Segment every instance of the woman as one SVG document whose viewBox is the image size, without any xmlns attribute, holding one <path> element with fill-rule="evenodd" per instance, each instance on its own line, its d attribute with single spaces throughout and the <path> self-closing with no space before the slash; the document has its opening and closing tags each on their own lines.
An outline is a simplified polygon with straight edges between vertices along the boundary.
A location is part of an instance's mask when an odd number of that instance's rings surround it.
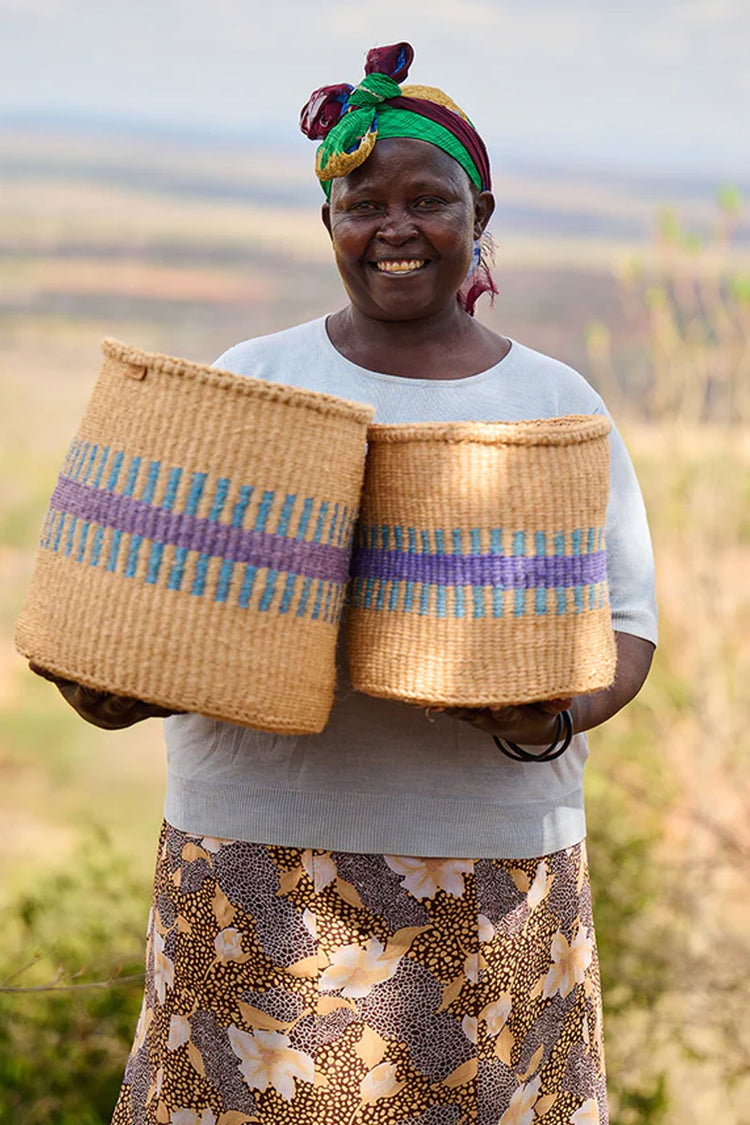
<svg viewBox="0 0 750 1125">
<path fill-rule="evenodd" d="M 622 442 L 613 430 L 607 535 L 609 584 L 618 655 L 616 683 L 597 694 L 494 711 L 426 714 L 419 709 L 342 690 L 322 735 L 284 738 L 186 714 L 167 718 L 168 790 L 148 935 L 147 992 L 113 1122 L 183 1125 L 406 1123 L 424 1125 L 563 1123 L 599 1125 L 607 1121 L 599 984 L 585 856 L 582 781 L 587 731 L 614 715 L 637 693 L 648 673 L 656 635 L 651 552 L 641 497 Z M 350 303 L 334 315 L 232 348 L 216 362 L 221 368 L 375 404 L 377 422 L 487 421 L 606 412 L 598 396 L 575 371 L 479 325 L 471 316 L 477 295 L 493 288 L 480 248 L 494 205 L 485 145 L 458 107 L 434 88 L 401 87 L 413 56 L 407 43 L 370 52 L 363 83 L 317 90 L 303 112 L 302 128 L 321 143 L 316 168 L 326 194 L 322 215 Z M 159 710 L 62 683 L 61 691 L 86 718 L 108 728 L 128 725 Z M 555 762 L 516 761 L 500 752 L 508 741 L 542 752 L 557 741 L 563 712 L 572 719 L 573 743 Z"/>
</svg>

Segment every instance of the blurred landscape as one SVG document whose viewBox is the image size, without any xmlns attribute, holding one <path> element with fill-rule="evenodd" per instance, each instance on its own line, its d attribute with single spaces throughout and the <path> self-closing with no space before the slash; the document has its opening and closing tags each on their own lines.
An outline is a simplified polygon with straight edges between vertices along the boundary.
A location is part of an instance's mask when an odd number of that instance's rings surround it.
<svg viewBox="0 0 750 1125">
<path fill-rule="evenodd" d="M 497 171 L 494 232 L 500 298 L 480 316 L 497 330 L 574 365 L 602 391 L 625 435 L 646 497 L 657 559 L 662 641 L 648 686 L 628 710 L 593 734 L 587 782 L 591 861 L 605 992 L 613 1125 L 747 1125 L 750 1120 L 750 781 L 747 770 L 750 706 L 750 230 L 742 185 L 529 166 Z M 112 735 L 79 721 L 50 685 L 31 675 L 13 648 L 13 626 L 33 564 L 38 533 L 58 469 L 98 371 L 103 336 L 207 363 L 242 338 L 277 330 L 338 308 L 344 299 L 318 215 L 322 194 L 299 150 L 192 140 L 151 132 L 0 125 L 0 822 L 3 827 L 0 951 L 0 1125 L 107 1125 L 140 1006 L 142 949 L 165 772 L 160 725 L 154 721 Z"/>
</svg>

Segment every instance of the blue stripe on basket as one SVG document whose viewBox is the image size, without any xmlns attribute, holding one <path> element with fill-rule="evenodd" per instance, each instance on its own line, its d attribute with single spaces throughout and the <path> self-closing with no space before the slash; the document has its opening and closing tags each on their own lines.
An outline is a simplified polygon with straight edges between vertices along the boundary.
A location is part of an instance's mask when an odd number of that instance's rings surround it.
<svg viewBox="0 0 750 1125">
<path fill-rule="evenodd" d="M 248 564 L 245 568 L 238 597 L 238 605 L 244 609 L 248 608 L 252 595 L 256 575 L 258 567 Z"/>
<path fill-rule="evenodd" d="M 396 610 L 398 602 L 400 590 L 400 584 L 394 580 L 391 584 L 388 609 L 392 612 Z M 403 551 L 403 533 L 400 524 L 393 527 L 394 541 L 394 549 L 398 552 Z"/>
<path fill-rule="evenodd" d="M 436 592 L 436 617 L 443 618 L 447 617 L 447 605 L 446 588 L 443 586 L 438 586 Z M 443 554 L 445 550 L 444 534 L 442 529 L 435 529 L 434 535 L 436 552 Z"/>
<path fill-rule="evenodd" d="M 81 523 L 76 561 L 80 563 L 84 562 L 89 531 L 91 524 L 87 519 Z M 83 478 L 84 484 L 88 484 L 97 461 L 99 453 L 99 447 L 96 442 L 91 448 Z M 103 458 L 98 466 L 93 487 L 97 487 L 101 477 L 108 450 L 105 446 Z"/>
<path fill-rule="evenodd" d="M 428 584 L 423 583 L 421 587 L 419 605 L 419 616 L 425 616 L 429 615 L 430 609 L 430 597 L 431 589 Z M 420 534 L 421 542 L 421 553 L 428 556 L 431 552 L 429 537 L 429 531 L 423 529 Z"/>
<path fill-rule="evenodd" d="M 547 612 L 547 588 L 542 586 L 538 586 L 535 591 L 535 614 L 544 616 Z M 534 536 L 535 550 L 536 556 L 542 558 L 547 555 L 546 535 L 544 531 L 537 531 Z"/>
<path fill-rule="evenodd" d="M 166 511 L 173 510 L 182 476 L 182 468 L 174 467 L 169 470 L 165 495 L 162 504 L 162 509 Z M 146 580 L 147 584 L 157 584 L 164 552 L 164 544 L 159 542 L 152 542 L 147 569 Z"/>
<path fill-rule="evenodd" d="M 514 591 L 514 607 L 513 612 L 516 617 L 525 615 L 526 611 L 526 592 L 525 588 L 516 587 Z M 513 535 L 513 556 L 516 558 L 521 558 L 526 556 L 526 536 L 524 531 L 516 531 Z"/>
<path fill-rule="evenodd" d="M 312 541 L 320 544 L 322 536 L 325 520 L 329 505 L 326 500 L 320 503 L 314 534 Z M 309 577 L 305 578 L 299 605 L 297 612 L 297 617 L 304 616 L 306 611 L 313 579 Z"/>
<path fill-rule="evenodd" d="M 105 469 L 107 465 L 110 452 L 110 447 L 105 445 L 102 449 L 102 453 L 93 483 L 94 488 L 100 488 Z"/>
<path fill-rule="evenodd" d="M 72 471 L 72 478 L 79 481 L 86 467 L 90 462 L 91 444 L 87 442 L 80 442 L 74 460 Z M 67 513 L 67 519 L 66 523 L 67 533 L 63 549 L 63 553 L 66 557 L 70 557 L 73 551 L 76 530 L 78 523 L 78 516 L 73 513 Z"/>
<path fill-rule="evenodd" d="M 557 615 L 561 615 L 565 613 L 567 603 L 565 587 L 559 585 L 555 588 L 556 598 L 556 611 Z M 563 532 L 556 532 L 554 539 L 554 552 L 557 557 L 565 557 L 565 536 Z"/>
<path fill-rule="evenodd" d="M 459 618 L 463 618 L 466 612 L 465 605 L 465 593 L 462 585 L 456 584 L 453 591 L 454 595 L 454 617 Z M 453 528 L 451 533 L 453 550 L 453 555 L 457 559 L 463 558 L 462 532 L 460 528 Z M 465 579 L 467 575 L 461 573 L 461 579 Z"/>
<path fill-rule="evenodd" d="M 275 496 L 274 491 L 264 491 L 261 497 L 255 523 L 255 530 L 264 532 Z"/>
<path fill-rule="evenodd" d="M 293 600 L 297 576 L 289 573 L 286 575 L 284 588 L 278 610 L 279 614 L 284 615 L 288 612 Z"/>
<path fill-rule="evenodd" d="M 152 505 L 161 468 L 161 462 L 151 461 L 148 468 L 143 491 L 141 498 L 144 503 Z M 132 577 L 136 574 L 140 550 L 143 539 L 142 534 L 132 533 L 125 568 L 125 577 Z"/>
<path fill-rule="evenodd" d="M 582 553 L 582 533 L 581 529 L 577 529 L 572 532 L 571 541 L 572 555 L 575 557 L 580 557 Z M 583 586 L 578 582 L 574 587 L 574 602 L 575 612 L 579 613 L 583 612 Z"/>
<path fill-rule="evenodd" d="M 267 612 L 271 607 L 279 574 L 279 570 L 275 568 L 270 568 L 267 573 L 266 582 L 264 589 L 259 601 L 259 611 Z M 276 527 L 276 534 L 286 537 L 296 500 L 296 494 L 287 494 L 282 505 Z"/>
<path fill-rule="evenodd" d="M 201 500 L 207 477 L 207 472 L 194 472 L 192 475 L 190 488 L 185 508 L 186 515 L 195 515 Z M 174 591 L 180 591 L 182 583 L 188 554 L 188 547 L 176 547 L 174 560 L 167 583 L 167 588 Z"/>
<path fill-rule="evenodd" d="M 134 456 L 128 467 L 125 486 L 122 494 L 125 498 L 133 496 L 141 464 L 141 456 Z M 115 573 L 123 532 L 117 528 L 113 533 L 109 557 L 106 566 L 107 571 Z"/>
<path fill-rule="evenodd" d="M 472 588 L 473 616 L 476 619 L 485 617 L 485 609 L 484 588 L 480 585 L 475 584 Z M 471 554 L 475 556 L 482 554 L 481 535 L 480 528 L 472 528 L 470 531 L 470 546 Z"/>
<path fill-rule="evenodd" d="M 120 451 L 115 451 L 105 488 L 105 492 L 112 493 L 116 487 L 125 455 Z M 97 525 L 93 540 L 90 563 L 94 568 L 99 565 L 104 535 L 104 529 L 101 525 Z M 110 451 L 108 446 L 105 461 L 101 467 L 103 475 Z"/>
<path fill-rule="evenodd" d="M 504 613 L 504 589 L 502 583 L 492 585 L 492 606 L 493 618 L 501 618 Z M 502 528 L 492 528 L 490 532 L 490 556 L 502 556 Z"/>
<path fill-rule="evenodd" d="M 280 515 L 276 530 L 278 534 L 287 535 L 296 500 L 296 495 L 286 495 L 284 506 Z M 293 575 L 287 574 L 285 580 L 284 587 L 278 609 L 279 614 L 287 614 L 293 597 L 295 584 Z"/>
<path fill-rule="evenodd" d="M 75 480 L 79 479 L 81 467 L 88 448 L 88 442 L 81 442 L 77 448 L 69 475 Z"/>
<path fill-rule="evenodd" d="M 218 478 L 210 511 L 208 517 L 209 521 L 214 523 L 218 522 L 222 514 L 230 488 L 231 483 L 228 478 Z M 196 560 L 194 580 L 190 591 L 192 596 L 202 596 L 205 590 L 206 580 L 211 554 L 202 551 Z"/>
<path fill-rule="evenodd" d="M 217 585 L 215 600 L 222 603 L 226 603 L 228 599 L 235 566 L 235 561 L 224 557 L 221 564 Z M 240 488 L 239 496 L 233 507 L 231 526 L 235 528 L 242 528 L 247 510 L 254 491 L 253 486 L 245 485 Z"/>
<path fill-rule="evenodd" d="M 248 608 L 251 600 L 259 567 L 255 564 L 246 564 L 238 601 L 241 608 Z M 261 532 L 265 531 L 275 495 L 273 491 L 264 491 L 261 495 L 253 529 Z"/>
</svg>

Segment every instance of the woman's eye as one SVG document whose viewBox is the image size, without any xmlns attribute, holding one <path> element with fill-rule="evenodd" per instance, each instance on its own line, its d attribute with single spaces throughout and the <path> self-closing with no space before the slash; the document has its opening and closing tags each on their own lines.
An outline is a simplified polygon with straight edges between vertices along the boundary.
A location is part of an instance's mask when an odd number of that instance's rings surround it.
<svg viewBox="0 0 750 1125">
<path fill-rule="evenodd" d="M 351 206 L 349 210 L 356 213 L 366 213 L 377 210 L 377 205 L 369 201 L 358 201 Z"/>
<path fill-rule="evenodd" d="M 433 209 L 441 205 L 442 201 L 436 197 L 423 197 L 416 201 L 416 205 L 418 209 Z"/>
</svg>

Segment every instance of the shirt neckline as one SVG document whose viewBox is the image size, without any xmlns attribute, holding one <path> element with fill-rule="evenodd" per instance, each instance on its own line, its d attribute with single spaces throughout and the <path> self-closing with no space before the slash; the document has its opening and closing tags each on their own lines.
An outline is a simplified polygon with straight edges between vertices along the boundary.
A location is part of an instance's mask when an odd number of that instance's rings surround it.
<svg viewBox="0 0 750 1125">
<path fill-rule="evenodd" d="M 511 346 L 505 356 L 495 364 L 484 370 L 471 375 L 454 379 L 434 379 L 396 375 L 372 370 L 361 366 L 350 360 L 335 348 L 328 334 L 327 327 L 328 315 L 318 319 L 321 342 L 325 351 L 334 356 L 338 363 L 348 369 L 371 379 L 412 386 L 427 387 L 453 387 L 471 385 L 491 377 L 502 369 L 511 367 L 521 346 L 514 339 L 506 336 Z"/>
</svg>

